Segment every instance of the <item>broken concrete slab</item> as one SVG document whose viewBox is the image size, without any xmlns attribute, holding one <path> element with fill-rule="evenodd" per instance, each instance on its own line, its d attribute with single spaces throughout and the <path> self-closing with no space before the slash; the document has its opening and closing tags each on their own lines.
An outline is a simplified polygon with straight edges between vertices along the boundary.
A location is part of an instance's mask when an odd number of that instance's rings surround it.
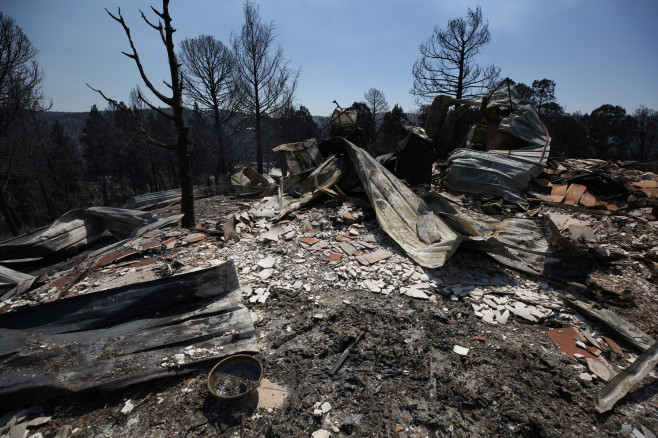
<svg viewBox="0 0 658 438">
<path fill-rule="evenodd" d="M 412 287 L 408 288 L 404 287 L 400 289 L 400 293 L 413 298 L 424 300 L 429 300 L 431 296 L 427 294 L 427 293 L 420 289 Z"/>
<path fill-rule="evenodd" d="M 260 235 L 263 239 L 275 242 L 278 241 L 280 236 L 284 234 L 286 232 L 283 226 L 273 226 L 266 232 Z"/>
<path fill-rule="evenodd" d="M 269 256 L 259 260 L 257 264 L 260 268 L 265 269 L 273 268 L 276 262 L 276 260 L 273 256 L 269 255 Z"/>
</svg>

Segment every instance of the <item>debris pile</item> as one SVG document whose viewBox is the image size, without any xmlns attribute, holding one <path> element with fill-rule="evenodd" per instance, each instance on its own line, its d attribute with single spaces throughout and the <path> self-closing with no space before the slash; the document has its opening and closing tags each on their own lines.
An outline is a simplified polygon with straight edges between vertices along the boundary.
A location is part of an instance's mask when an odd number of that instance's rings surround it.
<svg viewBox="0 0 658 438">
<path fill-rule="evenodd" d="M 85 436 L 589 436 L 652 436 L 658 429 L 656 383 L 658 291 L 658 237 L 656 175 L 633 164 L 588 160 L 553 161 L 524 148 L 547 147 L 547 132 L 541 145 L 516 144 L 515 152 L 459 150 L 449 158 L 454 169 L 433 178 L 438 184 L 417 194 L 377 159 L 343 138 L 281 145 L 293 175 L 274 180 L 248 169 L 224 181 L 234 189 L 196 198 L 197 228 L 180 228 L 171 196 L 156 194 L 136 199 L 142 206 L 160 204 L 153 213 L 116 209 L 97 226 L 81 225 L 99 211 L 71 212 L 43 231 L 1 243 L 0 357 L 3 361 L 0 402 L 8 411 L 0 421 L 0 435 Z M 221 358 L 237 353 L 256 354 L 263 366 L 264 379 L 254 395 L 234 404 L 224 404 L 208 394 L 207 373 Z M 528 174 L 529 185 L 492 187 L 497 179 L 490 165 L 461 172 L 471 158 L 504 164 L 496 171 Z M 505 114 L 489 113 L 489 121 L 506 127 L 521 104 L 507 88 L 505 96 L 487 99 Z M 428 152 L 423 132 L 411 133 L 394 172 L 410 171 L 409 157 Z M 459 179 L 483 180 L 482 190 L 460 190 Z M 353 128 L 353 120 L 336 115 L 336 129 Z M 539 172 L 526 173 L 531 162 L 538 163 Z M 117 228 L 111 218 L 131 219 Z M 528 127 L 533 114 L 518 115 Z M 452 179 L 443 191 L 439 179 Z"/>
</svg>

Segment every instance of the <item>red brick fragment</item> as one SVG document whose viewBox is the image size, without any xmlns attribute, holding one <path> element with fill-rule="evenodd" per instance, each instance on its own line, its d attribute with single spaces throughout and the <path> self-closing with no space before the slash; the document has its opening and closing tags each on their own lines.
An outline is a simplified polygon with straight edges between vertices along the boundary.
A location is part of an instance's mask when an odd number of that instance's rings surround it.
<svg viewBox="0 0 658 438">
<path fill-rule="evenodd" d="M 600 205 L 600 203 L 596 197 L 592 194 L 590 192 L 586 191 L 582 196 L 580 200 L 581 204 L 587 207 L 593 207 L 599 205 Z"/>
<path fill-rule="evenodd" d="M 149 241 L 144 243 L 139 244 L 139 248 L 142 250 L 147 250 L 161 247 L 162 245 L 161 241 L 154 240 L 153 241 Z"/>
<path fill-rule="evenodd" d="M 173 249 L 176 245 L 178 242 L 178 240 L 176 238 L 172 237 L 162 242 L 163 246 L 167 249 Z"/>
<path fill-rule="evenodd" d="M 597 359 L 590 351 L 581 348 L 576 345 L 576 341 L 586 342 L 585 338 L 577 328 L 573 327 L 568 327 L 566 328 L 558 328 L 547 331 L 548 336 L 561 353 L 571 357 L 575 357 L 574 354 L 579 354 L 583 356 L 582 358 L 576 358 L 584 363 L 586 357 Z"/>
<path fill-rule="evenodd" d="M 185 241 L 189 243 L 195 243 L 203 241 L 206 237 L 206 235 L 202 233 L 196 233 L 190 235 L 186 237 Z"/>
<path fill-rule="evenodd" d="M 381 249 L 356 257 L 357 261 L 363 265 L 370 265 L 389 258 L 393 255 L 390 251 Z"/>
<path fill-rule="evenodd" d="M 309 245 L 311 245 L 319 241 L 318 240 L 318 239 L 310 237 L 299 237 L 297 240 L 302 243 Z"/>
<path fill-rule="evenodd" d="M 623 354 L 623 350 L 621 348 L 615 341 L 610 338 L 604 336 L 603 338 L 606 343 L 607 343 L 611 350 L 618 354 Z"/>
<path fill-rule="evenodd" d="M 152 231 L 151 231 L 142 235 L 143 238 L 150 238 L 158 236 L 163 233 L 162 232 L 161 230 L 154 230 Z"/>
<path fill-rule="evenodd" d="M 582 196 L 585 192 L 587 188 L 586 186 L 578 184 L 571 184 L 567 190 L 565 202 L 566 204 L 577 205 L 579 202 Z"/>
<path fill-rule="evenodd" d="M 322 259 L 322 261 L 328 262 L 337 261 L 341 259 L 342 257 L 342 255 L 338 253 L 334 252 L 330 252 L 328 256 Z"/>
</svg>

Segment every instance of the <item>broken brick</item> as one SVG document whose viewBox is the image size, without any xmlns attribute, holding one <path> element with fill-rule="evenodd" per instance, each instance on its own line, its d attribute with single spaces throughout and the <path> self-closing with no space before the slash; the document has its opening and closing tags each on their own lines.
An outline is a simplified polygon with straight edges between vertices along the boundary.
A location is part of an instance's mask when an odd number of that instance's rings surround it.
<svg viewBox="0 0 658 438">
<path fill-rule="evenodd" d="M 566 328 L 558 328 L 547 331 L 547 334 L 553 343 L 558 349 L 562 353 L 568 356 L 576 358 L 583 361 L 587 358 L 597 359 L 589 350 L 585 350 L 577 346 L 575 342 L 586 342 L 586 339 L 576 327 L 568 327 Z M 574 354 L 579 354 L 583 358 L 574 356 Z"/>
<path fill-rule="evenodd" d="M 159 230 L 154 230 L 149 232 L 148 232 L 141 236 L 144 238 L 150 238 L 158 236 L 163 233 Z"/>
<path fill-rule="evenodd" d="M 185 241 L 189 243 L 195 243 L 203 241 L 206 237 L 206 235 L 202 233 L 196 233 L 190 235 L 185 238 Z"/>
<path fill-rule="evenodd" d="M 596 197 L 586 190 L 582 195 L 580 199 L 580 203 L 584 206 L 589 207 L 594 207 L 598 205 L 600 205 L 600 203 Z"/>
<path fill-rule="evenodd" d="M 621 348 L 615 341 L 608 337 L 603 336 L 603 340 L 607 343 L 611 350 L 618 354 L 623 354 L 623 350 Z"/>
<path fill-rule="evenodd" d="M 163 244 L 159 241 L 155 240 L 153 241 L 149 241 L 138 245 L 141 250 L 147 250 L 156 248 L 160 248 Z"/>
<path fill-rule="evenodd" d="M 373 252 L 366 254 L 361 255 L 356 258 L 358 262 L 365 266 L 370 265 L 389 258 L 393 255 L 390 251 L 380 249 Z"/>
<path fill-rule="evenodd" d="M 297 239 L 300 242 L 304 244 L 311 245 L 312 245 L 320 240 L 310 237 L 301 237 Z"/>
<path fill-rule="evenodd" d="M 162 242 L 163 246 L 167 249 L 173 249 L 176 245 L 178 242 L 178 240 L 176 238 L 172 237 Z"/>
<path fill-rule="evenodd" d="M 567 188 L 565 203 L 573 205 L 577 205 L 579 202 L 582 196 L 585 192 L 587 187 L 579 184 L 572 184 Z"/>
<path fill-rule="evenodd" d="M 103 255 L 96 259 L 93 263 L 93 267 L 97 268 L 101 268 L 110 264 L 127 258 L 137 254 L 137 251 L 131 248 L 120 248 L 109 252 Z"/>
<path fill-rule="evenodd" d="M 329 262 L 337 261 L 341 259 L 342 257 L 342 255 L 338 253 L 334 252 L 330 252 L 328 256 L 323 258 L 322 261 Z"/>
<path fill-rule="evenodd" d="M 562 196 L 566 198 L 568 185 L 553 185 L 551 196 Z"/>
<path fill-rule="evenodd" d="M 350 256 L 354 255 L 354 254 L 357 250 L 354 246 L 347 242 L 341 242 L 339 245 L 340 249 L 347 255 Z"/>
</svg>

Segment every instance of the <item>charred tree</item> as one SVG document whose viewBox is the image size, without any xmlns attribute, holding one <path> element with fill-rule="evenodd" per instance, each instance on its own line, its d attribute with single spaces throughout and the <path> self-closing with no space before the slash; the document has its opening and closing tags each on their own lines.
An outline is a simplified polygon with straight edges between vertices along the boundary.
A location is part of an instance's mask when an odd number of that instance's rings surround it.
<svg viewBox="0 0 658 438">
<path fill-rule="evenodd" d="M 377 131 L 380 127 L 382 123 L 384 115 L 389 110 L 389 106 L 386 100 L 383 92 L 375 88 L 371 88 L 364 94 L 365 102 L 370 109 L 374 122 L 374 130 Z M 373 136 L 376 132 L 372 132 Z"/>
<path fill-rule="evenodd" d="M 9 184 L 16 176 L 16 169 L 20 162 L 24 162 L 25 145 L 19 141 L 15 141 L 17 131 L 21 130 L 28 116 L 37 112 L 43 112 L 50 108 L 49 101 L 42 95 L 41 86 L 44 75 L 36 61 L 37 49 L 33 47 L 29 39 L 11 17 L 0 12 L 0 209 L 12 234 L 18 235 L 20 226 L 20 221 L 12 208 L 8 191 Z"/>
<path fill-rule="evenodd" d="M 274 37 L 274 23 L 266 24 L 262 22 L 258 12 L 258 7 L 250 1 L 246 1 L 243 7 L 245 22 L 242 27 L 241 33 L 232 37 L 233 50 L 236 60 L 236 90 L 237 108 L 247 116 L 249 123 L 255 132 L 256 142 L 256 159 L 259 173 L 263 173 L 263 136 L 264 120 L 291 102 L 300 74 L 300 70 L 292 70 L 288 67 L 289 61 L 285 61 L 282 49 L 273 47 Z"/>
<path fill-rule="evenodd" d="M 182 62 L 186 86 L 185 91 L 187 96 L 197 104 L 211 112 L 217 139 L 218 172 L 225 175 L 228 171 L 224 141 L 223 126 L 234 114 L 234 108 L 235 94 L 234 90 L 235 62 L 235 56 L 223 43 L 208 35 L 202 35 L 195 38 L 182 40 L 180 58 Z"/>
<path fill-rule="evenodd" d="M 130 29 L 127 25 L 119 9 L 116 15 L 106 11 L 111 18 L 121 24 L 128 39 L 132 52 L 121 52 L 134 61 L 144 84 L 162 103 L 171 108 L 171 114 L 152 104 L 138 90 L 138 98 L 150 108 L 174 124 L 177 136 L 177 141 L 175 145 L 160 142 L 152 138 L 141 125 L 143 134 L 155 145 L 177 152 L 180 177 L 181 195 L 181 211 L 184 215 L 182 222 L 183 227 L 191 228 L 195 226 L 194 202 L 191 166 L 191 157 L 188 139 L 189 130 L 184 120 L 183 89 L 183 81 L 179 63 L 175 51 L 173 36 L 175 29 L 171 26 L 172 18 L 169 12 L 169 0 L 162 0 L 162 11 L 150 7 L 159 19 L 157 25 L 147 19 L 144 13 L 140 10 L 142 18 L 150 27 L 159 32 L 167 54 L 170 76 L 170 82 L 165 84 L 171 91 L 171 95 L 166 95 L 158 90 L 147 76 L 131 36 Z M 101 90 L 91 88 L 95 91 L 99 92 L 104 99 L 117 108 L 133 113 L 128 107 L 104 95 Z M 139 119 L 134 115 L 135 120 L 139 123 Z"/>
<path fill-rule="evenodd" d="M 484 45 L 488 44 L 490 40 L 490 34 L 488 30 L 488 23 L 483 19 L 481 10 L 478 6 L 475 11 L 468 9 L 467 19 L 457 18 L 449 21 L 447 30 L 436 26 L 433 35 L 419 47 L 421 56 L 415 63 L 412 69 L 414 81 L 411 91 L 420 101 L 428 101 L 441 94 L 447 95 L 459 99 L 473 97 L 481 93 L 495 82 L 501 70 L 493 65 L 482 67 L 475 63 L 474 59 Z"/>
</svg>

